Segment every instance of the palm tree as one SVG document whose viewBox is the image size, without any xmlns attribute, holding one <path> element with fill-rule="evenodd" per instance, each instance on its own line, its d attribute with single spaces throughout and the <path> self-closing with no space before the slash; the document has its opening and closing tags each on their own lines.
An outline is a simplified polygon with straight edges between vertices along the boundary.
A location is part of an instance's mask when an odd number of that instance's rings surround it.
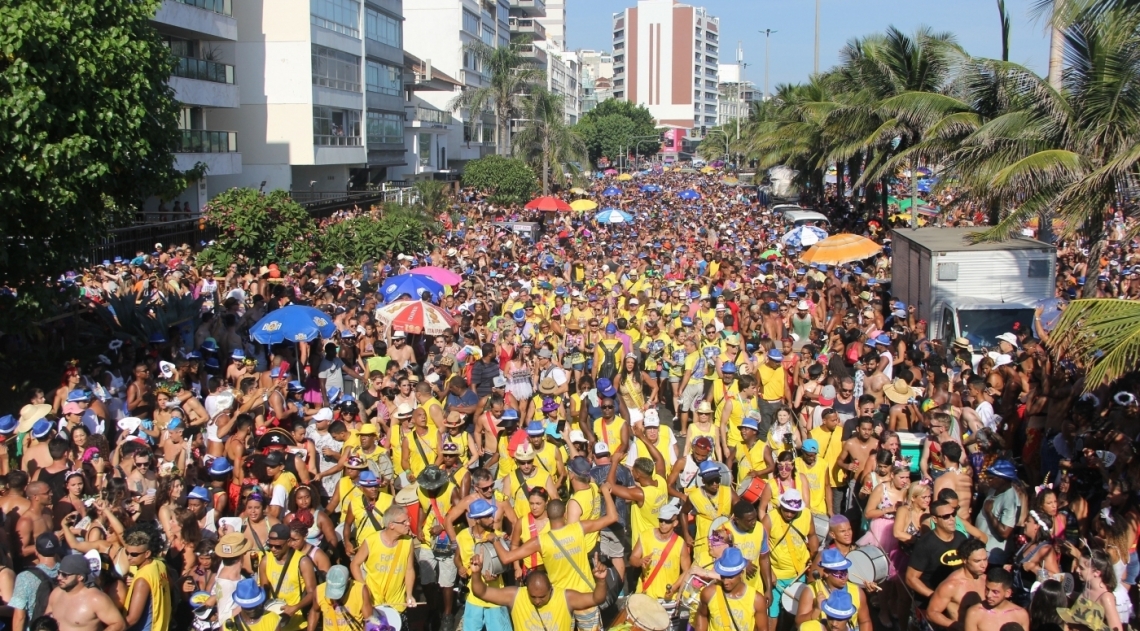
<svg viewBox="0 0 1140 631">
<path fill-rule="evenodd" d="M 1051 351 L 1058 357 L 1065 357 L 1089 368 L 1083 390 L 1088 392 L 1109 384 L 1134 371 L 1140 362 L 1140 302 L 1132 300 L 1095 298 L 1072 301 L 1066 308 L 1048 340 Z M 1091 282 L 1086 285 L 1097 285 Z"/>
<path fill-rule="evenodd" d="M 575 171 L 574 163 L 581 164 L 587 162 L 587 148 L 583 139 L 569 126 L 565 124 L 564 101 L 562 96 L 540 87 L 532 90 L 522 103 L 525 125 L 513 137 L 514 148 L 522 157 L 536 166 L 541 174 L 543 195 L 550 193 L 550 177 L 552 169 L 557 168 L 559 174 L 565 166 Z"/>
<path fill-rule="evenodd" d="M 450 102 L 449 106 L 452 111 L 468 109 L 471 119 L 488 110 L 493 110 L 496 122 L 496 154 L 505 155 L 509 152 L 509 125 L 512 115 L 520 111 L 523 97 L 545 81 L 545 72 L 521 54 L 521 47 L 526 42 L 512 42 L 509 46 L 491 47 L 481 41 L 474 41 L 465 46 L 465 52 L 473 56 L 490 74 L 489 82 L 482 87 L 465 89 Z"/>
</svg>

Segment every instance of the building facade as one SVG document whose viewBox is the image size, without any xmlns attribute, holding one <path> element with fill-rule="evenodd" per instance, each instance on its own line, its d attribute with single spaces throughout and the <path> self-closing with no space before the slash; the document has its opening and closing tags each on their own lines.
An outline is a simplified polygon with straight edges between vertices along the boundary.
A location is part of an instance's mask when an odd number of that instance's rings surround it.
<svg viewBox="0 0 1140 631">
<path fill-rule="evenodd" d="M 580 62 L 580 81 L 582 94 L 581 109 L 582 114 L 591 110 L 600 102 L 613 98 L 613 75 L 614 71 L 613 56 L 608 52 L 588 50 L 578 50 L 578 55 Z"/>
<path fill-rule="evenodd" d="M 702 8 L 683 4 L 670 0 L 639 0 L 635 6 L 613 15 L 613 97 L 646 106 L 656 119 L 659 126 L 690 129 L 690 136 L 699 135 L 700 129 L 715 126 L 718 120 L 719 78 L 719 20 Z"/>
<path fill-rule="evenodd" d="M 718 125 L 725 125 L 747 119 L 753 103 L 762 100 L 762 94 L 751 81 L 746 80 L 744 73 L 744 64 L 720 64 L 718 72 L 719 76 L 718 107 Z"/>
</svg>

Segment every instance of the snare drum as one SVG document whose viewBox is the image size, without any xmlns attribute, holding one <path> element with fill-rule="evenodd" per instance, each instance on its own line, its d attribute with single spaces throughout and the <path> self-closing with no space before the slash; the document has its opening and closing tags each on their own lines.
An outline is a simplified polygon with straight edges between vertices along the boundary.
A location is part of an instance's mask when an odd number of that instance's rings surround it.
<svg viewBox="0 0 1140 631">
<path fill-rule="evenodd" d="M 820 546 L 824 546 L 829 539 L 830 520 L 828 516 L 823 514 L 813 514 L 813 520 L 815 533 L 819 540 Z"/>
<path fill-rule="evenodd" d="M 282 614 L 286 604 L 282 599 L 271 599 L 265 605 L 265 609 L 266 611 L 280 615 Z"/>
<path fill-rule="evenodd" d="M 766 482 L 762 479 L 749 475 L 744 478 L 737 489 L 737 495 L 742 499 L 753 504 L 757 503 L 760 499 L 766 486 Z"/>
<path fill-rule="evenodd" d="M 695 611 L 700 602 L 700 592 L 710 583 L 699 577 L 693 576 L 685 584 L 682 590 L 681 599 L 681 605 L 684 611 Z"/>
<path fill-rule="evenodd" d="M 800 600 L 804 597 L 814 597 L 814 596 L 806 583 L 796 582 L 789 585 L 783 592 L 781 598 L 781 603 L 783 610 L 793 615 L 798 615 Z"/>
<path fill-rule="evenodd" d="M 880 583 L 888 578 L 889 574 L 888 558 L 881 548 L 874 546 L 862 546 L 847 555 L 847 559 L 852 563 L 848 571 L 850 580 L 861 587 L 870 582 Z"/>
</svg>

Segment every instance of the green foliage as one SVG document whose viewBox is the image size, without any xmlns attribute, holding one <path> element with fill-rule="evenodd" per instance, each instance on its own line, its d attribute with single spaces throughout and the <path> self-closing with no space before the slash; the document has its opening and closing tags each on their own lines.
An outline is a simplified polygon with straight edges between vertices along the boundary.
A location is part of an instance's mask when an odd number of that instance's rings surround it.
<svg viewBox="0 0 1140 631">
<path fill-rule="evenodd" d="M 520 204 L 530 200 L 538 189 L 538 183 L 534 172 L 523 160 L 498 156 L 487 156 L 468 163 L 465 168 L 462 181 L 464 186 L 472 187 L 484 192 L 490 193 L 492 202 L 498 204 Z"/>
<path fill-rule="evenodd" d="M 542 88 L 533 91 L 526 99 L 524 112 L 527 122 L 514 137 L 515 150 L 521 158 L 527 159 L 538 172 L 542 182 L 542 194 L 547 195 L 550 191 L 550 180 L 552 175 L 559 181 L 563 181 L 563 173 L 576 171 L 572 164 L 585 162 L 587 152 L 585 144 L 575 131 L 565 124 L 563 97 Z"/>
<path fill-rule="evenodd" d="M 584 114 L 575 129 L 586 143 L 591 161 L 596 162 L 602 155 L 614 161 L 628 144 L 631 154 L 636 149 L 637 155 L 654 155 L 660 150 L 660 143 L 648 138 L 637 146 L 631 139 L 638 136 L 657 136 L 659 132 L 654 118 L 646 107 L 622 100 L 610 99 L 600 103 L 592 110 Z M 619 122 L 612 116 L 627 120 L 628 124 Z"/>
<path fill-rule="evenodd" d="M 464 51 L 478 60 L 491 79 L 481 87 L 462 90 L 448 105 L 454 111 L 465 109 L 477 113 L 489 111 L 494 113 L 496 124 L 496 154 L 505 155 L 508 151 L 507 129 L 511 118 L 522 110 L 522 96 L 545 83 L 545 71 L 532 60 L 522 55 L 522 46 L 530 44 L 529 39 L 512 41 L 508 46 L 491 47 L 477 39 L 465 45 Z"/>
<path fill-rule="evenodd" d="M 219 195 L 208 203 L 204 212 L 207 222 L 220 230 L 216 242 L 201 253 L 201 259 L 220 267 L 226 267 L 240 255 L 255 263 L 302 263 L 314 259 L 316 226 L 308 211 L 291 199 L 286 191 L 279 190 L 264 194 L 254 189 L 233 188 Z"/>
<path fill-rule="evenodd" d="M 0 136 L 0 236 L 0 283 L 24 288 L 78 265 L 90 247 L 113 227 L 128 222 L 147 197 L 172 194 L 185 189 L 189 177 L 175 171 L 173 153 L 180 143 L 177 120 L 180 108 L 167 84 L 172 66 L 171 56 L 150 22 L 162 1 L 140 0 L 134 2 L 7 0 L 0 7 Z"/>
<path fill-rule="evenodd" d="M 386 253 L 410 253 L 429 249 L 430 240 L 442 233 L 442 225 L 423 207 L 410 207 L 388 204 L 382 209 L 376 209 L 372 213 L 329 225 L 320 235 L 320 252 L 322 260 L 331 263 L 342 263 L 350 267 L 359 266 L 367 260 Z"/>
</svg>

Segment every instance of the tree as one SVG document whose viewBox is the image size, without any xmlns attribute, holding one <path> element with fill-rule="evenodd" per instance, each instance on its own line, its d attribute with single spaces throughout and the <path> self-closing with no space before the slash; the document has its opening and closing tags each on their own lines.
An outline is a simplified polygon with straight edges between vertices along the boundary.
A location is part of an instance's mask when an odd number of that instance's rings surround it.
<svg viewBox="0 0 1140 631">
<path fill-rule="evenodd" d="M 471 56 L 489 72 L 490 81 L 480 88 L 466 88 L 452 100 L 449 106 L 453 111 L 468 109 L 470 118 L 477 117 L 479 113 L 489 110 L 493 111 L 496 121 L 496 154 L 507 155 L 509 148 L 508 134 L 510 119 L 521 110 L 521 97 L 544 82 L 545 74 L 543 70 L 521 54 L 521 47 L 530 42 L 513 42 L 508 46 L 491 47 L 481 41 L 475 40 L 465 46 L 464 54 Z"/>
<path fill-rule="evenodd" d="M 632 120 L 624 116 L 615 114 L 588 121 L 582 121 L 575 126 L 575 130 L 583 140 L 587 148 L 589 160 L 596 164 L 600 158 L 605 157 L 614 162 L 627 153 L 633 152 L 634 148 L 632 138 L 636 136 L 637 126 Z"/>
<path fill-rule="evenodd" d="M 178 118 L 180 107 L 167 83 L 174 62 L 150 21 L 162 2 L 155 0 L 125 2 L 21 0 L 0 3 L 0 20 L 5 26 L 0 37 L 0 127 L 4 140 L 0 152 L 0 282 L 25 290 L 80 263 L 88 249 L 112 228 L 129 222 L 148 197 L 178 193 L 199 174 L 179 174 L 172 154 L 179 147 Z"/>
<path fill-rule="evenodd" d="M 498 204 L 521 204 L 532 198 L 538 187 L 534 171 L 522 160 L 500 156 L 487 156 L 468 163 L 465 168 L 462 181 L 464 186 L 471 187 L 489 194 L 492 202 Z"/>
<path fill-rule="evenodd" d="M 1089 368 L 1084 385 L 1084 392 L 1090 392 L 1110 384 L 1135 371 L 1140 359 L 1140 302 L 1133 300 L 1095 298 L 1076 300 L 1068 304 L 1049 338 L 1050 351 L 1058 358 L 1064 357 Z"/>
<path fill-rule="evenodd" d="M 201 253 L 200 259 L 220 267 L 227 266 L 241 256 L 254 263 L 299 263 L 311 261 L 318 253 L 315 249 L 317 228 L 308 211 L 290 198 L 287 191 L 279 190 L 267 193 L 248 188 L 234 188 L 220 194 L 208 203 L 204 211 L 206 221 L 218 229 L 219 235 L 215 242 Z"/>
<path fill-rule="evenodd" d="M 653 140 L 659 134 L 654 117 L 647 108 L 624 100 L 609 99 L 600 103 L 593 109 L 582 116 L 576 129 L 588 146 L 590 160 L 595 162 L 603 156 L 616 160 L 625 146 L 629 147 L 628 152 L 646 156 L 656 154 L 660 149 L 660 142 Z M 614 123 L 612 119 L 604 127 L 598 128 L 602 121 L 614 116 L 629 120 L 630 125 Z M 607 135 L 617 132 L 622 133 L 620 137 L 615 138 Z M 598 153 L 600 147 L 605 147 L 605 151 Z M 642 137 L 639 142 L 634 137 Z"/>
<path fill-rule="evenodd" d="M 571 163 L 581 163 L 586 160 L 587 152 L 586 144 L 575 131 L 565 124 L 564 103 L 562 96 L 552 93 L 543 87 L 532 92 L 524 101 L 524 116 L 526 123 L 513 139 L 516 153 L 537 167 L 541 177 L 543 195 L 550 194 L 550 176 L 553 169 L 560 175 L 564 166 L 570 168 Z"/>
<path fill-rule="evenodd" d="M 351 267 L 362 265 L 366 261 L 389 252 L 400 253 L 411 253 L 429 249 L 431 239 L 442 233 L 442 226 L 423 205 L 403 206 L 388 203 L 382 208 L 376 208 L 370 213 L 332 224 L 322 230 L 319 237 L 321 260 L 327 263 L 341 263 Z"/>
</svg>

